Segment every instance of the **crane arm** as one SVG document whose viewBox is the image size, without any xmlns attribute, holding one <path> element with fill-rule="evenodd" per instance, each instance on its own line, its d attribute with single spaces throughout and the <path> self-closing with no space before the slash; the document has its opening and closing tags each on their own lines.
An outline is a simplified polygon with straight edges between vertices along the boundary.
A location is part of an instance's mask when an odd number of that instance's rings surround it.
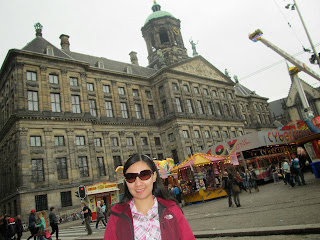
<svg viewBox="0 0 320 240">
<path fill-rule="evenodd" d="M 304 72 L 311 76 L 320 81 L 320 75 L 319 75 L 311 69 L 304 63 L 298 60 L 278 47 L 262 37 L 263 33 L 259 28 L 258 30 L 257 30 L 253 33 L 249 35 L 249 39 L 255 42 L 260 41 L 265 45 L 270 48 L 274 51 L 276 52 L 291 63 L 296 66 L 299 70 Z"/>
</svg>

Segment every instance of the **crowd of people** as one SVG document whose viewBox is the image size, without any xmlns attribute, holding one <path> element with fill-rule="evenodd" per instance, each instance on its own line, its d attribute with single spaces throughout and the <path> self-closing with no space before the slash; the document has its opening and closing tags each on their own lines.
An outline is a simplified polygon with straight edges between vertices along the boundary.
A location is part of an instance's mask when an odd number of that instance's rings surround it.
<svg viewBox="0 0 320 240">
<path fill-rule="evenodd" d="M 20 215 L 16 216 L 16 218 L 11 217 L 7 215 L 3 215 L 5 216 L 0 216 L 0 239 L 3 240 L 10 240 L 15 239 L 20 240 L 22 236 L 23 231 L 23 227 Z"/>
</svg>

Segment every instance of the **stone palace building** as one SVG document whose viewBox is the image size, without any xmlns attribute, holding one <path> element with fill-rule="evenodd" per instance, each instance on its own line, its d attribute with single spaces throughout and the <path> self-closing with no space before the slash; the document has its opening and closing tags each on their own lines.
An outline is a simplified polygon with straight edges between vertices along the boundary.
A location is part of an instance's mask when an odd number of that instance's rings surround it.
<svg viewBox="0 0 320 240">
<path fill-rule="evenodd" d="M 173 158 L 176 163 L 181 162 L 190 155 L 225 139 L 272 127 L 267 99 L 258 95 L 220 71 L 197 53 L 194 46 L 193 57 L 188 56 L 180 28 L 180 20 L 162 9 L 158 3 L 153 3 L 152 11 L 141 30 L 148 52 L 149 65 L 145 67 L 139 66 L 136 52 L 130 52 L 131 63 L 118 62 L 104 57 L 93 56 L 71 51 L 69 36 L 61 34 L 61 49 L 54 46 L 42 36 L 42 25 L 36 24 L 36 37 L 23 48 L 9 50 L 0 72 L 0 214 L 8 213 L 11 217 L 21 213 L 25 221 L 30 209 L 45 210 L 54 205 L 60 214 L 67 212 L 79 212 L 79 199 L 74 196 L 78 186 L 115 180 L 115 168 L 123 164 L 130 155 L 139 152 L 158 159 Z"/>
</svg>

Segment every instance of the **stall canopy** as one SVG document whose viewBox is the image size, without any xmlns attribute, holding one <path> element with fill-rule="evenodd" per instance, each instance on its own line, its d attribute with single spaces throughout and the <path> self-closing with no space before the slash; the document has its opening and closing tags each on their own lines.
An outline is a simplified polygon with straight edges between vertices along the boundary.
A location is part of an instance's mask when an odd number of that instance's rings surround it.
<svg viewBox="0 0 320 240">
<path fill-rule="evenodd" d="M 181 163 L 182 164 L 177 165 L 170 169 L 171 174 L 172 173 L 174 173 L 178 172 L 178 169 L 186 167 L 189 167 L 203 165 L 208 164 L 219 161 L 225 161 L 226 159 L 225 157 L 207 154 L 201 153 L 196 153 Z"/>
</svg>

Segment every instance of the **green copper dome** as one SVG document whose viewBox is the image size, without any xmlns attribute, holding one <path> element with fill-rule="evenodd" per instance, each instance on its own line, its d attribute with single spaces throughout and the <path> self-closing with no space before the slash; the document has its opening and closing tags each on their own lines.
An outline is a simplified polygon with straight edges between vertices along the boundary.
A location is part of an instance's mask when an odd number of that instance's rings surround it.
<svg viewBox="0 0 320 240">
<path fill-rule="evenodd" d="M 170 13 L 166 11 L 161 11 L 161 6 L 157 3 L 155 2 L 152 7 L 153 13 L 149 15 L 145 22 L 146 25 L 150 20 L 163 17 L 166 16 L 173 17 L 174 19 L 174 16 Z"/>
</svg>

